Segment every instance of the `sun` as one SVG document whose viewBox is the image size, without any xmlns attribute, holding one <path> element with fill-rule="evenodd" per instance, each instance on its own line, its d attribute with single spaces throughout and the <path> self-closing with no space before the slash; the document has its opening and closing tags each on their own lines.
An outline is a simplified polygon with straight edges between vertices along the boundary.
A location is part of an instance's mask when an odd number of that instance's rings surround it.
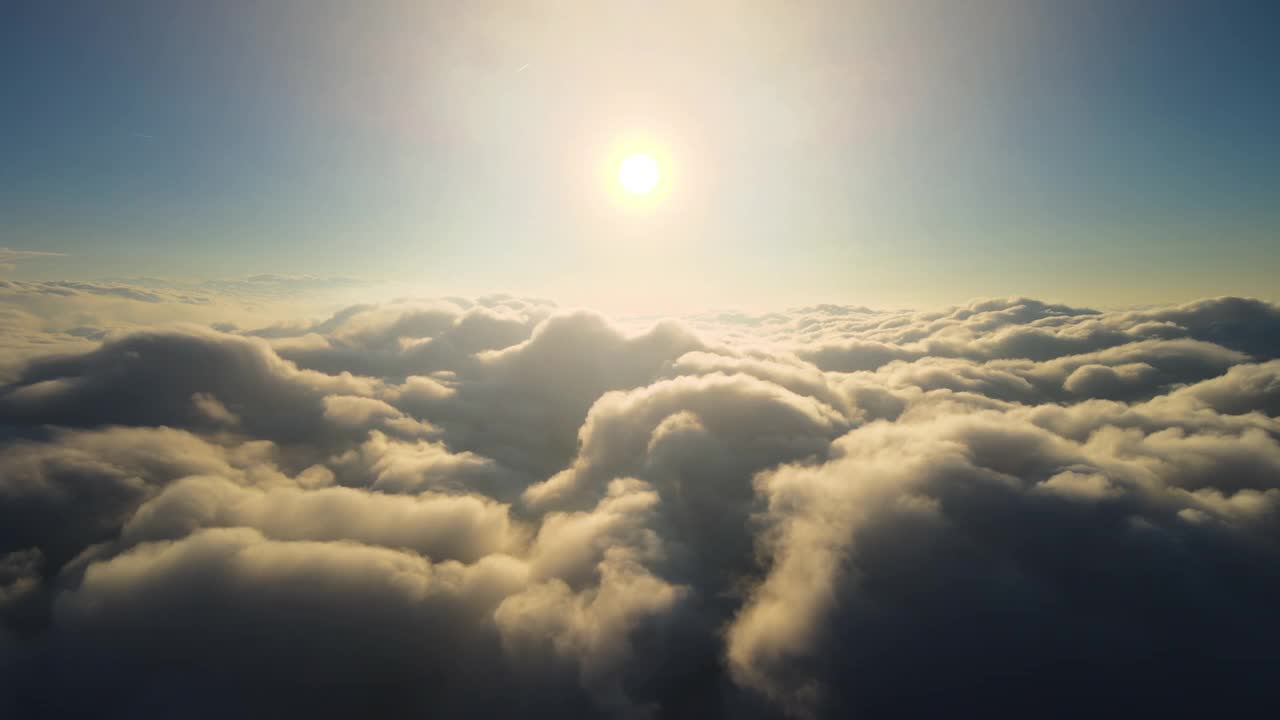
<svg viewBox="0 0 1280 720">
<path fill-rule="evenodd" d="M 644 153 L 633 153 L 625 157 L 620 164 L 618 170 L 618 179 L 623 189 L 627 192 L 634 195 L 647 195 L 653 192 L 658 186 L 661 176 L 658 163 L 652 156 Z"/>
</svg>

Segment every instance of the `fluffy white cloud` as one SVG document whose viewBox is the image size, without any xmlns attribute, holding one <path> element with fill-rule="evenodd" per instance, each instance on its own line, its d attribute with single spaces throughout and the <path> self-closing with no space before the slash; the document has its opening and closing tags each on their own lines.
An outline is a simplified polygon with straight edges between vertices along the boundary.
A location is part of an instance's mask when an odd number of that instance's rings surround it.
<svg viewBox="0 0 1280 720">
<path fill-rule="evenodd" d="M 0 510 L 0 704 L 22 715 L 441 714 L 702 717 L 988 714 L 1052 714 L 1238 711 L 1266 697 L 1280 642 L 1273 606 L 1280 584 L 1280 308 L 1255 300 L 1220 298 L 1174 307 L 1104 312 L 1013 298 L 924 313 L 823 305 L 756 316 L 726 313 L 659 322 L 619 321 L 521 298 L 408 300 L 352 305 L 321 320 L 268 318 L 264 327 L 148 324 L 146 312 L 212 318 L 228 296 L 270 298 L 356 285 L 312 278 L 264 277 L 183 290 L 166 284 L 4 283 L 0 330 L 12 349 L 0 363 Z M 70 303 L 132 303 L 128 321 L 68 327 L 54 317 Z"/>
</svg>

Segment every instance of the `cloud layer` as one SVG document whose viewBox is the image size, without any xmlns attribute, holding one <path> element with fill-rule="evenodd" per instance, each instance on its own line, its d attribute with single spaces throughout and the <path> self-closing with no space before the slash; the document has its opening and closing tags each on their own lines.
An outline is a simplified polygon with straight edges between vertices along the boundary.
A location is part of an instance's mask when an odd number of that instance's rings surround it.
<svg viewBox="0 0 1280 720">
<path fill-rule="evenodd" d="M 1172 307 L 1103 312 L 1011 297 L 926 313 L 825 305 L 760 315 L 722 313 L 651 323 L 621 322 L 539 301 L 499 296 L 352 305 L 323 320 L 287 320 L 268 325 L 61 326 L 44 304 L 9 304 L 1 317 L 11 382 L 0 390 L 0 711 L 24 717 L 73 715 L 148 716 L 408 715 L 747 717 L 1130 714 L 1241 712 L 1266 699 L 1280 654 L 1280 306 L 1226 297 Z M 4 293 L 168 307 L 192 304 L 168 291 L 121 285 L 8 284 Z"/>
</svg>

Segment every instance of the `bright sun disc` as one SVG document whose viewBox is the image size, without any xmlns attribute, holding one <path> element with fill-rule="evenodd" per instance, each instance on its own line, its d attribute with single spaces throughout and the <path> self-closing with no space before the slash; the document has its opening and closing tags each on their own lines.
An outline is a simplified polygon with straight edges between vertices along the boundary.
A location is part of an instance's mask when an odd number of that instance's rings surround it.
<svg viewBox="0 0 1280 720">
<path fill-rule="evenodd" d="M 618 174 L 619 180 L 624 190 L 632 194 L 643 195 L 651 193 L 657 186 L 660 176 L 658 165 L 654 157 L 641 153 L 635 153 L 625 157 L 619 167 Z"/>
</svg>

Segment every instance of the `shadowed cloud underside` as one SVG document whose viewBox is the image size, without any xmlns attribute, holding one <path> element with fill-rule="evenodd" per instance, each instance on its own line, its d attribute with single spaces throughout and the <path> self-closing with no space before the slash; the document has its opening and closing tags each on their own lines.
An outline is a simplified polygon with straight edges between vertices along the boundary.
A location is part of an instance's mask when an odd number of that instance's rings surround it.
<svg viewBox="0 0 1280 720">
<path fill-rule="evenodd" d="M 1022 298 L 984 300 L 928 313 L 829 305 L 758 314 L 722 313 L 633 322 L 514 297 L 393 301 L 352 306 L 323 320 L 284 320 L 264 327 L 123 321 L 121 312 L 206 312 L 161 290 L 10 284 L 0 408 L 0 708 L 16 717 L 109 716 L 408 715 L 735 717 L 936 715 L 963 706 L 998 715 L 1241 710 L 1268 696 L 1280 635 L 1273 604 L 1280 588 L 1280 307 L 1238 297 L 1106 313 Z M 109 307 L 112 327 L 66 326 L 68 303 L 81 320 Z M 22 300 L 57 290 L 57 316 Z"/>
</svg>

